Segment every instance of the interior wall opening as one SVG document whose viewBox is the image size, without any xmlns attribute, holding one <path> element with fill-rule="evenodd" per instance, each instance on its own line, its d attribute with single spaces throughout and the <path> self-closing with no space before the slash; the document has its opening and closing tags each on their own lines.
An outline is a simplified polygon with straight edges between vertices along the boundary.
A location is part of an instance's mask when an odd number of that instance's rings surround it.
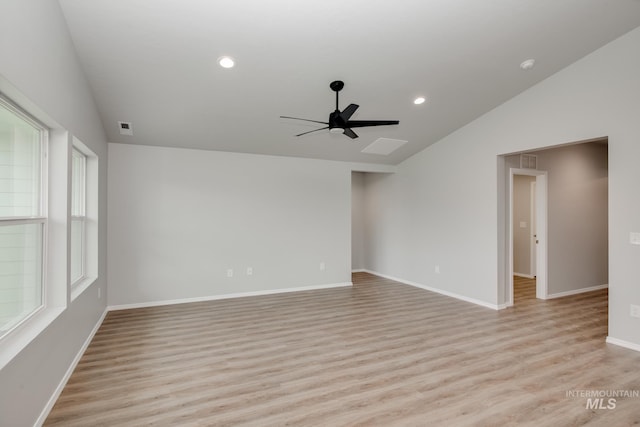
<svg viewBox="0 0 640 427">
<path fill-rule="evenodd" d="M 501 275 L 503 290 L 499 295 L 505 307 L 514 304 L 514 282 L 528 285 L 541 279 L 545 280 L 546 289 L 542 291 L 538 285 L 535 297 L 542 299 L 563 297 L 608 287 L 608 141 L 605 137 L 594 140 L 502 156 L 498 164 L 503 179 L 501 200 L 505 209 L 499 220 L 504 226 L 505 245 L 502 249 L 504 257 L 499 266 L 505 274 Z M 539 209 L 532 211 L 532 203 L 540 202 L 534 196 L 540 194 L 540 189 L 532 189 L 540 183 L 531 176 L 547 173 L 546 237 L 546 243 L 536 228 L 544 218 L 535 218 Z M 522 168 L 522 154 L 536 156 L 534 168 Z M 540 244 L 546 244 L 546 255 L 540 260 Z M 546 271 L 544 277 L 540 277 L 541 266 Z"/>
<path fill-rule="evenodd" d="M 351 254 L 352 272 L 363 272 L 366 268 L 365 255 L 366 245 L 365 241 L 366 237 L 365 196 L 365 185 L 366 173 L 353 171 L 351 178 L 352 189 L 351 228 Z"/>
</svg>

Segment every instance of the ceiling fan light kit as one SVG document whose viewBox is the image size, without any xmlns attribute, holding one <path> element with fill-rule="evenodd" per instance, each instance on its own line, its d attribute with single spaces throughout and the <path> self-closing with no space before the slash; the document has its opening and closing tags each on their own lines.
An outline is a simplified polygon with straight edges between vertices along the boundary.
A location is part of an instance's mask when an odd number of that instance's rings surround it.
<svg viewBox="0 0 640 427">
<path fill-rule="evenodd" d="M 332 133 L 341 133 L 353 139 L 358 138 L 358 135 L 351 129 L 357 127 L 365 127 L 378 126 L 395 125 L 399 124 L 399 120 L 350 120 L 351 117 L 359 107 L 357 104 L 351 104 L 341 111 L 339 109 L 339 93 L 344 87 L 344 81 L 337 80 L 330 83 L 330 87 L 336 94 L 336 108 L 334 112 L 330 113 L 328 122 L 319 121 L 287 116 L 280 116 L 280 118 L 284 118 L 305 121 L 328 125 L 325 127 L 321 128 L 299 134 L 295 136 L 300 136 L 314 132 L 327 129 Z"/>
</svg>

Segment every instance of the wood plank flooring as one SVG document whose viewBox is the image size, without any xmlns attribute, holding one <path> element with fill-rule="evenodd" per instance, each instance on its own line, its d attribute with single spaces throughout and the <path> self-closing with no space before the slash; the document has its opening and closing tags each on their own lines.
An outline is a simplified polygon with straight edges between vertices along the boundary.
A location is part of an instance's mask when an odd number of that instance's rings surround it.
<svg viewBox="0 0 640 427">
<path fill-rule="evenodd" d="M 640 353 L 604 343 L 607 333 L 607 290 L 597 291 L 549 301 L 536 301 L 531 282 L 516 280 L 515 307 L 495 311 L 363 273 L 355 274 L 353 287 L 110 312 L 80 362 L 46 422 L 47 426 L 422 426 L 512 425 L 567 426 L 587 424 L 597 426 L 620 426 L 640 424 L 640 398 L 617 398 L 615 409 L 586 409 L 587 397 L 566 396 L 576 390 L 640 390 Z"/>
</svg>

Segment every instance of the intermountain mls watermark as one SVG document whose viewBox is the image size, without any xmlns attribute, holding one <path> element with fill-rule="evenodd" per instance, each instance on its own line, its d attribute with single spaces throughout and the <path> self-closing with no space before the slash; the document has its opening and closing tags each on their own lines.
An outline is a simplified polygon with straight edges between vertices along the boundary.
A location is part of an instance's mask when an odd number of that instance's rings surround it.
<svg viewBox="0 0 640 427">
<path fill-rule="evenodd" d="M 631 398 L 640 398 L 640 390 L 629 390 L 618 389 L 614 390 L 567 390 L 565 396 L 568 398 L 582 398 L 586 399 L 586 409 L 606 409 L 611 410 L 615 409 L 618 401 L 618 399 Z"/>
</svg>

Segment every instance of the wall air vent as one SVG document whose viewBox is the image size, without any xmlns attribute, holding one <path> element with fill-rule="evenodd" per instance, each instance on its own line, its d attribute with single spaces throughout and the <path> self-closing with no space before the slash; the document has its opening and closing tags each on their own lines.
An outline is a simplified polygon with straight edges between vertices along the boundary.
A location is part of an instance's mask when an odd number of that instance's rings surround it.
<svg viewBox="0 0 640 427">
<path fill-rule="evenodd" d="M 520 157 L 520 168 L 525 169 L 537 169 L 537 157 L 536 155 L 526 154 L 521 154 Z"/>
<path fill-rule="evenodd" d="M 119 130 L 121 135 L 127 135 L 132 136 L 133 134 L 132 126 L 131 122 L 128 122 L 118 121 Z"/>
</svg>

